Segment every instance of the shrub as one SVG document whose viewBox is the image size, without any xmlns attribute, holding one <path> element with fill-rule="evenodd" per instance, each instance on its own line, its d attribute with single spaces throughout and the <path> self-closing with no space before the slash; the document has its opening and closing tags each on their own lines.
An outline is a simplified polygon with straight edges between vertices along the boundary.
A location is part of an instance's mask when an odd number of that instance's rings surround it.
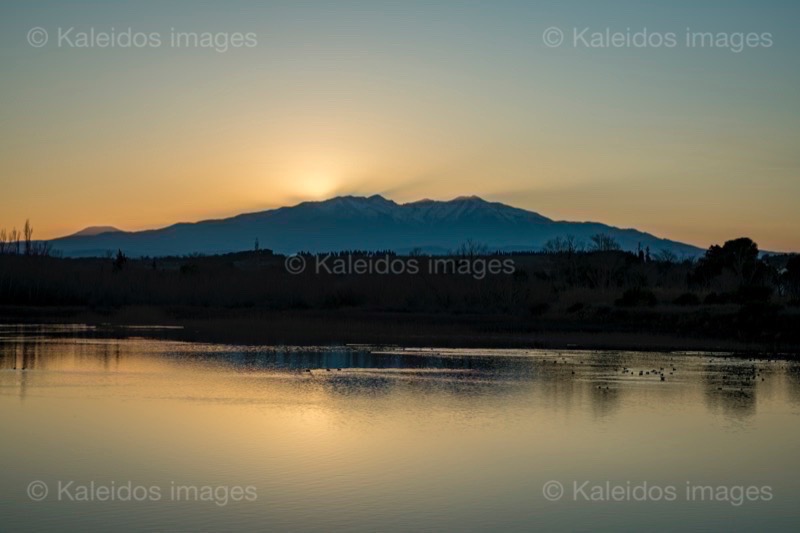
<svg viewBox="0 0 800 533">
<path fill-rule="evenodd" d="M 770 301 L 772 293 L 772 289 L 764 286 L 747 286 L 739 288 L 735 296 L 736 302 L 741 304 L 762 303 L 766 303 Z"/>
<path fill-rule="evenodd" d="M 652 291 L 644 289 L 640 289 L 630 289 L 624 292 L 621 298 L 617 299 L 615 303 L 618 306 L 624 307 L 647 306 L 655 306 L 658 302 L 655 295 Z"/>
<path fill-rule="evenodd" d="M 540 302 L 542 303 L 537 303 L 533 304 L 529 307 L 529 311 L 532 316 L 540 316 L 546 313 L 550 308 L 550 304 L 545 302 Z"/>
<path fill-rule="evenodd" d="M 674 304 L 684 306 L 694 306 L 699 305 L 700 301 L 697 295 L 693 293 L 683 293 L 674 300 Z"/>
<path fill-rule="evenodd" d="M 585 306 L 584 303 L 580 302 L 576 302 L 567 308 L 567 312 L 570 313 L 575 313 L 582 310 Z"/>
<path fill-rule="evenodd" d="M 730 295 L 725 293 L 719 294 L 715 292 L 711 292 L 705 297 L 704 302 L 707 305 L 721 305 L 726 304 L 730 302 Z"/>
</svg>

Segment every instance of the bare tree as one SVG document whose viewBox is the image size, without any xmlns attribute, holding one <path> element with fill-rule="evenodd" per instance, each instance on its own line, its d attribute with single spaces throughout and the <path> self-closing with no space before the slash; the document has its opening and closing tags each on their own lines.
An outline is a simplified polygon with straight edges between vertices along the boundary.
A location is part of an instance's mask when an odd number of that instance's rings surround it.
<svg viewBox="0 0 800 533">
<path fill-rule="evenodd" d="M 48 242 L 41 241 L 43 242 L 35 243 L 33 245 L 33 255 L 44 257 L 49 256 L 52 250 L 52 245 Z"/>
<path fill-rule="evenodd" d="M 454 254 L 461 257 L 472 258 L 488 254 L 488 247 L 484 244 L 478 242 L 471 239 L 469 239 L 460 245 Z"/>
<path fill-rule="evenodd" d="M 573 254 L 581 251 L 583 247 L 572 234 L 565 237 L 556 237 L 549 240 L 544 244 L 543 251 L 546 253 L 552 253 L 556 254 L 560 253 Z"/>
<path fill-rule="evenodd" d="M 565 246 L 564 239 L 559 236 L 550 239 L 546 241 L 543 247 L 543 252 L 550 254 L 556 254 L 565 252 Z"/>
<path fill-rule="evenodd" d="M 14 227 L 9 234 L 9 244 L 11 248 L 12 253 L 16 254 L 20 254 L 20 238 L 21 236 L 19 231 Z"/>
<path fill-rule="evenodd" d="M 591 236 L 591 251 L 617 251 L 621 249 L 619 243 L 610 235 L 601 233 Z"/>
<path fill-rule="evenodd" d="M 663 249 L 655 254 L 655 260 L 659 262 L 673 264 L 678 262 L 678 258 L 676 254 L 672 251 L 668 249 Z"/>
<path fill-rule="evenodd" d="M 567 235 L 565 238 L 565 243 L 567 247 L 567 251 L 570 253 L 575 253 L 584 251 L 586 245 L 582 241 L 578 241 L 574 235 Z"/>
<path fill-rule="evenodd" d="M 2 254 L 6 253 L 6 249 L 7 245 L 8 237 L 6 230 L 3 228 L 1 229 L 0 230 L 0 254 Z"/>
<path fill-rule="evenodd" d="M 23 231 L 24 241 L 24 255 L 32 255 L 33 250 L 31 245 L 32 241 L 33 229 L 28 218 L 26 220 Z"/>
</svg>

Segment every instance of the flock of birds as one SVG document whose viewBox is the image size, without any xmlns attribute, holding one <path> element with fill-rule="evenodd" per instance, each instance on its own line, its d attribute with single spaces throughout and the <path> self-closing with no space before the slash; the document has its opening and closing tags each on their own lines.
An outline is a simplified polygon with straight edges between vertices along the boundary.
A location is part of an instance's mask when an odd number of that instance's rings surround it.
<svg viewBox="0 0 800 533">
<path fill-rule="evenodd" d="M 754 364 L 747 368 L 750 374 L 743 376 L 734 374 L 728 375 L 723 373 L 722 378 L 723 384 L 733 385 L 736 380 L 757 381 L 759 377 L 761 381 L 766 381 L 761 372 Z M 642 377 L 651 376 L 658 376 L 662 382 L 667 380 L 667 376 L 673 376 L 678 369 L 674 366 L 669 367 L 661 367 L 648 370 L 638 370 L 638 376 Z M 324 370 L 325 372 L 338 371 L 342 371 L 342 368 L 336 368 L 326 367 L 324 368 L 305 368 L 301 370 L 306 373 L 311 373 Z M 637 371 L 625 366 L 615 368 L 614 371 L 624 375 L 637 376 Z M 566 364 L 570 362 L 563 356 L 561 363 Z M 608 386 L 598 386 L 598 389 L 608 389 Z M 553 360 L 552 364 L 558 364 L 559 360 Z M 570 374 L 575 375 L 575 370 L 572 370 Z M 584 361 L 579 361 L 578 364 L 584 364 Z M 715 362 L 711 358 L 709 362 Z M 718 390 L 724 389 L 720 386 Z M 549 361 L 544 360 L 545 363 Z M 756 361 L 752 359 L 750 361 Z"/>
<path fill-rule="evenodd" d="M 741 386 L 741 382 L 757 381 L 759 377 L 763 383 L 765 380 L 760 370 L 754 365 L 747 369 L 749 370 L 749 374 L 743 376 L 741 375 L 732 375 L 722 374 L 722 385 L 735 387 L 737 385 L 736 380 L 739 379 L 739 388 L 740 392 L 743 391 L 743 387 Z M 718 392 L 723 390 L 723 386 L 718 386 L 717 388 Z"/>
<path fill-rule="evenodd" d="M 738 367 L 736 371 L 721 374 L 721 385 L 717 387 L 718 392 L 727 389 L 738 389 L 742 393 L 744 390 L 744 383 L 754 382 L 759 380 L 764 382 L 765 378 L 760 369 L 755 364 L 745 367 Z M 644 377 L 652 376 L 658 377 L 661 382 L 667 381 L 667 376 L 672 376 L 678 371 L 676 366 L 671 366 L 640 370 L 635 370 L 625 366 L 621 367 L 615 367 L 614 372 L 624 375 Z M 544 363 L 558 364 L 560 362 L 565 365 L 570 363 L 565 356 L 560 360 L 544 360 Z M 597 385 L 597 389 L 606 391 L 611 389 L 608 385 Z M 718 361 L 713 358 L 708 360 L 710 364 Z M 760 360 L 754 359 L 748 359 L 748 362 L 755 362 Z M 585 361 L 578 361 L 577 364 L 583 365 Z M 576 375 L 575 370 L 571 370 L 571 374 Z M 763 360 L 771 363 L 773 359 Z"/>
</svg>

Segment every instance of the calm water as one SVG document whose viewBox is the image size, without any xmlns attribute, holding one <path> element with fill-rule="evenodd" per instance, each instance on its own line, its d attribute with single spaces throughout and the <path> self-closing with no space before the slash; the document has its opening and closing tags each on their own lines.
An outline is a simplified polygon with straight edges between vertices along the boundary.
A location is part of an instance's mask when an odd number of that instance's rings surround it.
<svg viewBox="0 0 800 533">
<path fill-rule="evenodd" d="M 659 354 L 555 351 L 252 347 L 198 344 L 133 337 L 115 338 L 90 328 L 0 327 L 0 531 L 178 530 L 431 531 L 629 530 L 633 529 L 796 530 L 800 522 L 800 365 L 783 361 L 754 361 L 709 354 Z"/>
</svg>

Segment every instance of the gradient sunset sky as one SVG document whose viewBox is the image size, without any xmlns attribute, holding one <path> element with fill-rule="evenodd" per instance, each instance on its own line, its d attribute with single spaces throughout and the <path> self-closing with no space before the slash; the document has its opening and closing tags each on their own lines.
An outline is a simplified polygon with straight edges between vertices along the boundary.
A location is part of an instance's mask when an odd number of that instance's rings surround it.
<svg viewBox="0 0 800 533">
<path fill-rule="evenodd" d="M 600 221 L 702 246 L 745 235 L 769 250 L 800 250 L 800 30 L 800 3 L 784 1 L 718 2 L 465 2 L 284 2 L 4 2 L 0 8 L 0 181 L 0 227 L 20 226 L 30 217 L 38 238 L 58 237 L 90 225 L 113 225 L 129 231 L 230 215 L 345 194 L 380 194 L 399 202 L 473 194 L 532 210 L 555 219 Z M 573 30 L 675 33 L 676 47 L 591 48 L 573 45 Z M 163 44 L 142 48 L 73 48 L 58 41 L 58 30 L 157 33 Z M 169 46 L 171 32 L 254 33 L 257 45 L 220 51 L 210 48 Z M 725 47 L 703 48 L 685 46 L 687 27 L 690 32 L 770 34 L 772 44 L 735 51 Z M 542 33 L 551 26 L 562 30 L 566 39 L 560 47 L 546 47 Z M 29 30 L 40 27 L 50 35 L 46 45 L 31 47 Z"/>
</svg>

